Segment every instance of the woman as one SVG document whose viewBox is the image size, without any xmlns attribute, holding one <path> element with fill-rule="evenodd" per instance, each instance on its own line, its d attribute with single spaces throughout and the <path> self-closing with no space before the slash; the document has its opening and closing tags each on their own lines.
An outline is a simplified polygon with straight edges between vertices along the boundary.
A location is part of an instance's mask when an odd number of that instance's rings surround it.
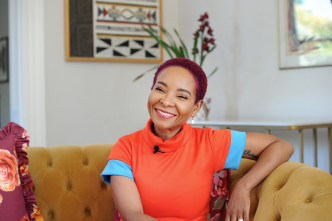
<svg viewBox="0 0 332 221">
<path fill-rule="evenodd" d="M 144 129 L 123 137 L 115 144 L 111 152 L 108 163 L 102 174 L 103 180 L 111 185 L 112 193 L 115 204 L 120 213 L 123 220 L 152 220 L 167 221 L 174 220 L 206 221 L 213 174 L 225 168 L 237 169 L 240 163 L 241 157 L 258 160 L 252 168 L 235 186 L 227 208 L 226 221 L 236 221 L 240 220 L 249 221 L 250 191 L 279 165 L 289 159 L 294 150 L 290 143 L 270 135 L 255 133 L 248 133 L 207 128 L 194 128 L 186 123 L 190 117 L 194 117 L 203 105 L 203 99 L 206 92 L 207 84 L 206 76 L 202 69 L 195 63 L 185 58 L 175 58 L 167 61 L 159 67 L 155 75 L 147 106 L 151 118 Z"/>
</svg>

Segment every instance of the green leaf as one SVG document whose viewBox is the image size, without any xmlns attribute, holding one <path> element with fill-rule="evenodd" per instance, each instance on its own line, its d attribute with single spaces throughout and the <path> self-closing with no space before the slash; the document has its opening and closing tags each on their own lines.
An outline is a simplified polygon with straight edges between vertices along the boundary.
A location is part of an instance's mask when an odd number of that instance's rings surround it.
<svg viewBox="0 0 332 221">
<path fill-rule="evenodd" d="M 215 45 L 214 47 L 209 50 L 204 56 L 202 56 L 200 64 L 200 66 L 201 68 L 204 61 L 206 56 L 213 51 L 216 47 Z"/>
<path fill-rule="evenodd" d="M 146 29 L 144 29 L 145 31 L 149 33 L 151 37 L 152 37 L 163 47 L 164 47 L 167 52 L 172 59 L 173 57 L 173 56 L 169 50 L 170 48 L 171 50 L 171 46 L 170 46 L 159 38 L 159 37 L 153 34 L 150 30 Z"/>
<path fill-rule="evenodd" d="M 218 69 L 218 67 L 216 67 L 210 75 L 209 74 L 207 78 L 210 78 Z"/>
<path fill-rule="evenodd" d="M 210 49 L 208 53 L 210 53 L 216 48 L 216 44 L 214 47 Z"/>
<path fill-rule="evenodd" d="M 150 30 L 151 32 L 155 32 L 157 35 L 158 32 L 154 29 L 152 28 L 150 24 L 146 24 Z"/>
<path fill-rule="evenodd" d="M 171 45 L 170 47 L 172 51 L 173 51 L 177 58 L 178 57 L 180 56 L 180 50 L 179 52 L 178 47 L 172 36 L 167 32 L 167 30 L 160 26 L 158 26 L 162 32 L 166 37 L 170 43 Z"/>
<path fill-rule="evenodd" d="M 226 196 L 222 196 L 224 197 L 220 197 L 215 201 L 214 205 L 213 210 L 220 210 L 224 205 L 226 201 Z"/>
<path fill-rule="evenodd" d="M 176 30 L 177 29 L 173 29 L 176 34 L 178 37 L 183 47 L 184 51 L 186 54 L 186 58 L 190 59 L 189 58 L 189 56 L 187 48 L 182 40 L 180 36 Z"/>
<path fill-rule="evenodd" d="M 199 35 L 198 33 L 195 37 L 194 46 L 193 50 L 194 52 L 194 62 L 196 62 L 196 55 L 197 53 L 196 52 L 198 40 Z"/>
<path fill-rule="evenodd" d="M 160 65 L 158 65 L 146 71 L 134 79 L 133 82 L 137 81 L 139 79 L 149 72 L 153 70 L 158 68 Z"/>
<path fill-rule="evenodd" d="M 184 51 L 182 47 L 179 47 L 179 57 L 184 58 L 185 58 L 185 56 Z"/>
</svg>

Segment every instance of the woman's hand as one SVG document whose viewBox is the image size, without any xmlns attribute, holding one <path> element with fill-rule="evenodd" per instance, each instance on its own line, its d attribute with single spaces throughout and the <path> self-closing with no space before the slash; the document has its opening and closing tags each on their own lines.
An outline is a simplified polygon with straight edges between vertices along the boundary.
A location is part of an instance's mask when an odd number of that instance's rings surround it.
<svg viewBox="0 0 332 221">
<path fill-rule="evenodd" d="M 293 146 L 288 142 L 274 136 L 256 133 L 247 133 L 247 137 L 243 158 L 258 160 L 255 164 L 237 183 L 233 191 L 229 201 L 226 213 L 226 221 L 237 221 L 242 218 L 245 221 L 249 221 L 250 197 L 250 191 L 271 173 L 275 168 L 289 159 L 294 151 Z"/>
<path fill-rule="evenodd" d="M 225 221 L 239 221 L 237 220 L 242 219 L 245 221 L 249 221 L 250 198 L 250 191 L 239 181 L 236 185 L 233 191 L 228 204 L 227 207 L 226 213 L 226 217 Z"/>
</svg>

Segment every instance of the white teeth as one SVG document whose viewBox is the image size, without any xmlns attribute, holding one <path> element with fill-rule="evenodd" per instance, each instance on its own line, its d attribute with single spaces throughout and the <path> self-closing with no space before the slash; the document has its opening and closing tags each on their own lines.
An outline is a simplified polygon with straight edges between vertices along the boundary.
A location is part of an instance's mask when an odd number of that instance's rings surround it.
<svg viewBox="0 0 332 221">
<path fill-rule="evenodd" d="M 167 116 L 174 116 L 174 115 L 163 112 L 159 110 L 156 110 L 161 114 Z"/>
</svg>

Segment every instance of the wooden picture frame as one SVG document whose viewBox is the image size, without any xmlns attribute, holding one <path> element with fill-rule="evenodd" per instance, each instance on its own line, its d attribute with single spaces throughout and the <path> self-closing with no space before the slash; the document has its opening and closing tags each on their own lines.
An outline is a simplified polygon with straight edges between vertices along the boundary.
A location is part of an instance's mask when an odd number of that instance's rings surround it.
<svg viewBox="0 0 332 221">
<path fill-rule="evenodd" d="M 8 82 L 9 80 L 9 59 L 8 42 L 8 37 L 6 37 L 0 39 L 0 83 Z"/>
<path fill-rule="evenodd" d="M 310 0 L 278 0 L 279 18 L 279 69 L 303 68 L 310 67 L 328 66 L 332 65 L 332 28 L 332 2 L 329 0 L 322 0 L 318 1 Z"/>
<path fill-rule="evenodd" d="M 162 26 L 162 0 L 149 1 L 143 0 L 65 0 L 65 56 L 67 61 L 127 62 L 150 63 L 159 63 L 163 62 L 163 50 L 156 40 L 152 38 L 149 34 L 142 29 L 142 25 L 146 23 L 150 24 L 159 34 L 162 39 L 162 34 L 157 26 Z"/>
</svg>

